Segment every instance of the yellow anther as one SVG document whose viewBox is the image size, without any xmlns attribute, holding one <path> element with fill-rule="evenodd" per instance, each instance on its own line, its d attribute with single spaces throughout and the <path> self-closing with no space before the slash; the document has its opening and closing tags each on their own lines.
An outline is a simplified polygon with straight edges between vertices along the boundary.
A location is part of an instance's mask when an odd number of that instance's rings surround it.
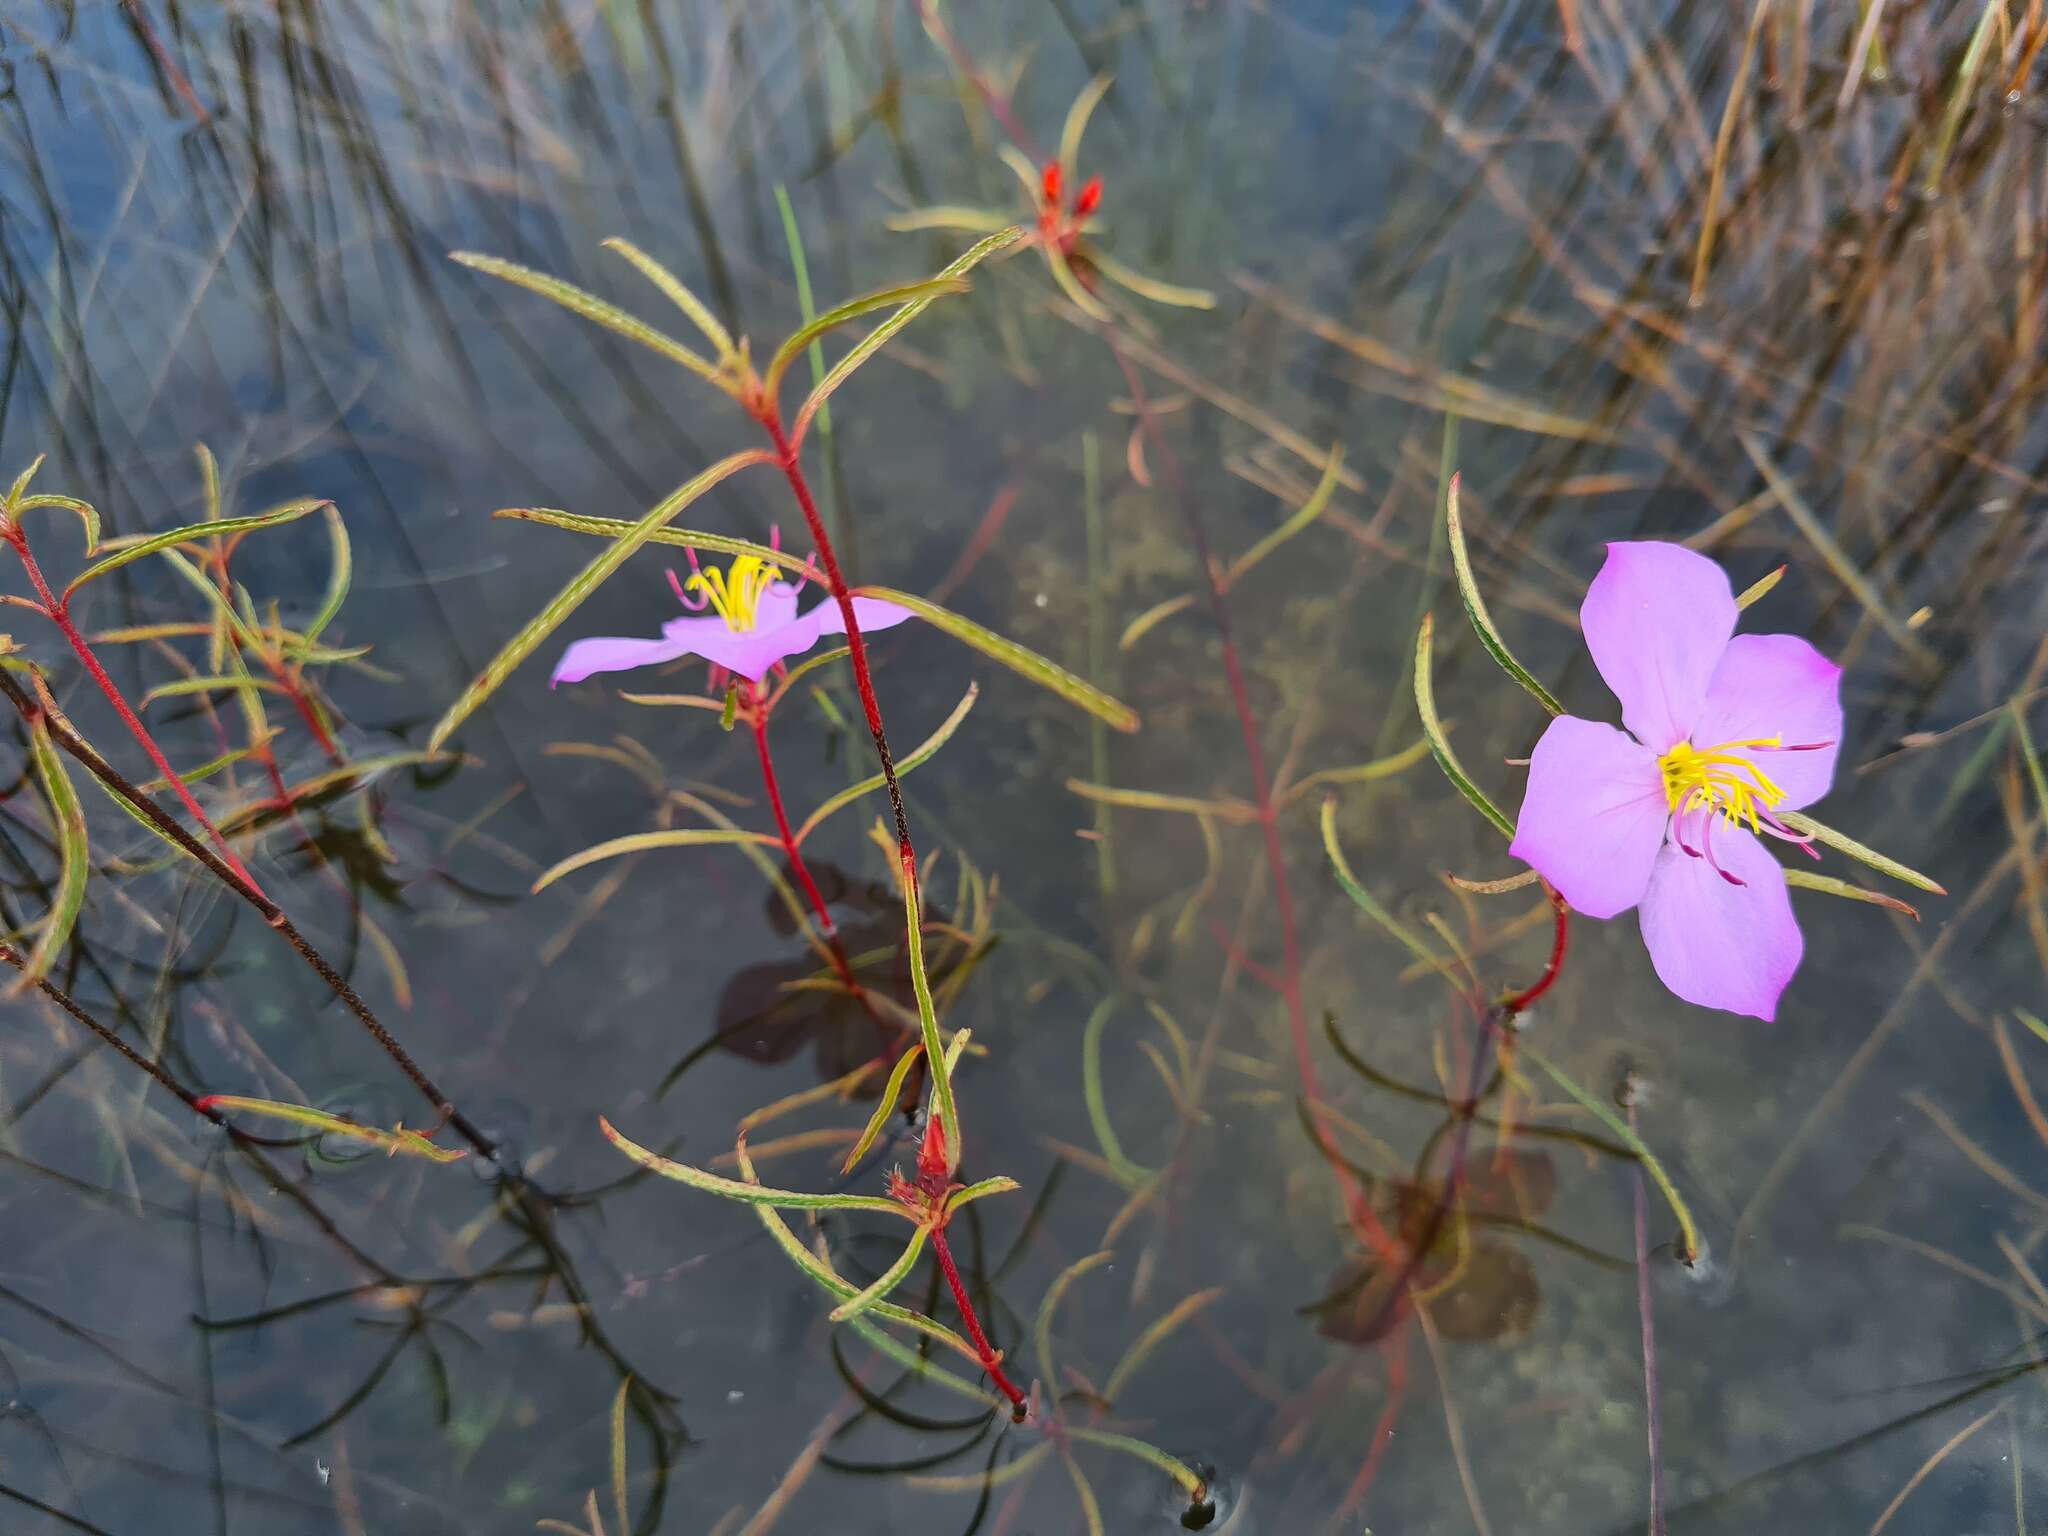
<svg viewBox="0 0 2048 1536">
<path fill-rule="evenodd" d="M 776 567 L 753 556 L 743 554 L 734 560 L 727 571 L 711 565 L 694 571 L 684 584 L 684 590 L 702 592 L 712 608 L 731 630 L 739 632 L 751 631 L 755 625 L 760 598 L 779 576 Z"/>
<path fill-rule="evenodd" d="M 1781 748 L 1782 737 L 1725 742 L 1699 750 L 1686 741 L 1676 744 L 1658 760 L 1669 808 L 1675 815 L 1697 803 L 1710 813 L 1719 812 L 1732 824 L 1746 822 L 1754 830 L 1761 830 L 1760 808 L 1767 811 L 1785 798 L 1785 792 L 1746 755 L 1747 751 Z"/>
</svg>

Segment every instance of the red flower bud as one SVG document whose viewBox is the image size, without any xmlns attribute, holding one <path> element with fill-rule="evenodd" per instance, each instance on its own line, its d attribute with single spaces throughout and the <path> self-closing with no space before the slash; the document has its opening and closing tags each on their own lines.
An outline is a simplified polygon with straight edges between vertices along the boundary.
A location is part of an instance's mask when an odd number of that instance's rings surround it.
<svg viewBox="0 0 2048 1536">
<path fill-rule="evenodd" d="M 1103 186 L 1101 176 L 1090 177 L 1081 190 L 1076 200 L 1074 211 L 1078 218 L 1086 218 L 1093 214 L 1101 204 Z"/>
<path fill-rule="evenodd" d="M 1045 164 L 1042 173 L 1042 192 L 1045 203 L 1056 206 L 1060 201 L 1063 188 L 1063 171 L 1059 162 L 1053 161 Z"/>
</svg>

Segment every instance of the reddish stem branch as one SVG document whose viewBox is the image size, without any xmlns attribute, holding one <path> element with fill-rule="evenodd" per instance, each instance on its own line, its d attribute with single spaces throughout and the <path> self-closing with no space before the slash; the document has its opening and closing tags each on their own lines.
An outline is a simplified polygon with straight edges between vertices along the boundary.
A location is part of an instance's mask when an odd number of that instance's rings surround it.
<svg viewBox="0 0 2048 1536">
<path fill-rule="evenodd" d="M 996 1387 L 1012 1405 L 1013 1416 L 1021 1423 L 1028 1410 L 1026 1397 L 1003 1371 L 1000 1356 L 991 1346 L 970 1300 L 950 1250 L 943 1226 L 931 1229 L 930 1241 L 982 1367 L 987 1371 Z"/>
<path fill-rule="evenodd" d="M 2 535 L 12 545 L 41 601 L 43 611 L 54 622 L 112 707 L 186 808 L 203 829 L 231 872 L 247 891 L 261 897 L 263 891 L 203 809 L 102 666 L 87 640 L 70 618 L 67 599 L 54 594 L 41 571 L 23 531 L 15 524 Z"/>
</svg>

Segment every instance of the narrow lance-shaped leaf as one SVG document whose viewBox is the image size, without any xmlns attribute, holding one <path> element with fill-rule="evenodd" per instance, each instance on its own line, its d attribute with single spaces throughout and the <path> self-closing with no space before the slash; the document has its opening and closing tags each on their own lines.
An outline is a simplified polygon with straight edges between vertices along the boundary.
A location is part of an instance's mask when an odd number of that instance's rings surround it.
<svg viewBox="0 0 2048 1536">
<path fill-rule="evenodd" d="M 764 376 L 764 386 L 771 398 L 775 395 L 787 370 L 804 351 L 833 329 L 878 309 L 968 291 L 970 285 L 964 277 L 936 277 L 916 282 L 882 289 L 845 302 L 807 322 L 785 340 L 771 358 Z"/>
<path fill-rule="evenodd" d="M 1226 573 L 1225 587 L 1233 586 L 1275 550 L 1319 518 L 1328 506 L 1342 471 L 1343 455 L 1341 445 L 1332 444 L 1322 477 L 1308 499 L 1294 513 L 1256 542 L 1231 564 Z"/>
<path fill-rule="evenodd" d="M 15 504 L 16 514 L 36 509 L 47 508 L 68 511 L 78 517 L 83 525 L 85 536 L 85 554 L 90 557 L 99 549 L 101 522 L 96 509 L 90 504 L 77 498 L 56 494 L 40 494 L 20 499 Z"/>
<path fill-rule="evenodd" d="M 25 495 L 29 485 L 47 458 L 47 454 L 38 454 L 13 481 L 6 496 L 5 505 L 8 510 L 16 509 Z"/>
<path fill-rule="evenodd" d="M 703 334 L 722 363 L 735 356 L 735 345 L 728 331 L 707 306 L 667 268 L 629 241 L 615 237 L 602 242 L 604 248 L 624 257 L 680 309 Z"/>
<path fill-rule="evenodd" d="M 924 1048 L 930 1071 L 932 1108 L 939 1119 L 945 1139 L 948 1171 L 957 1166 L 962 1154 L 961 1138 L 946 1051 L 942 1047 L 938 1022 L 924 962 L 921 908 L 912 869 L 904 868 L 898 875 L 904 894 L 908 959 Z"/>
<path fill-rule="evenodd" d="M 1466 773 L 1449 744 L 1435 706 L 1431 677 L 1433 634 L 1433 615 L 1425 614 L 1417 639 L 1415 659 L 1414 688 L 1419 715 L 1433 755 L 1448 779 L 1502 834 L 1513 840 L 1514 826 Z"/>
<path fill-rule="evenodd" d="M 778 181 L 774 190 L 791 260 L 792 274 L 797 290 L 800 311 L 807 325 L 816 319 L 817 313 L 801 236 L 793 206 L 785 186 Z M 813 388 L 822 383 L 826 370 L 822 345 L 814 339 L 808 349 Z M 832 430 L 828 405 L 819 411 L 819 425 L 821 432 L 828 436 Z"/>
<path fill-rule="evenodd" d="M 792 446 L 799 445 L 812 417 L 836 389 L 887 341 L 926 309 L 938 294 L 931 293 L 908 302 L 874 328 L 829 370 L 798 412 L 790 438 Z M 988 256 L 1021 240 L 1023 231 L 1014 225 L 983 239 L 936 275 L 934 281 L 963 277 Z"/>
<path fill-rule="evenodd" d="M 911 752 L 894 762 L 898 779 L 932 758 L 951 738 L 978 698 L 978 685 L 971 685 L 948 717 L 927 739 Z M 814 810 L 794 834 L 794 841 L 800 846 L 820 824 L 839 810 L 861 798 L 885 787 L 886 781 L 884 775 L 876 774 L 836 793 Z"/>
<path fill-rule="evenodd" d="M 78 796 L 52 740 L 47 717 L 39 712 L 31 723 L 29 746 L 37 777 L 49 805 L 59 846 L 60 870 L 55 896 L 24 970 L 19 986 L 27 986 L 47 976 L 73 931 L 84 899 L 89 865 L 86 825 Z"/>
<path fill-rule="evenodd" d="M 1113 83 L 1113 76 L 1104 72 L 1095 76 L 1075 99 L 1063 123 L 1058 155 L 1064 183 L 1073 184 L 1077 175 L 1080 144 L 1093 113 Z"/>
<path fill-rule="evenodd" d="M 970 1204 L 990 1196 L 1014 1192 L 1021 1187 L 1016 1180 L 1005 1176 L 994 1176 L 956 1190 L 949 1199 L 947 1207 L 949 1215 Z"/>
<path fill-rule="evenodd" d="M 417 1156 L 438 1163 L 451 1163 L 467 1156 L 465 1149 L 439 1147 L 421 1132 L 400 1127 L 392 1130 L 363 1125 L 311 1107 L 238 1095 L 208 1095 L 198 1101 L 202 1110 L 231 1111 L 261 1115 L 327 1134 L 339 1135 L 371 1144 L 391 1155 Z"/>
<path fill-rule="evenodd" d="M 857 594 L 884 600 L 908 608 L 930 623 L 1010 669 L 1074 703 L 1122 732 L 1134 732 L 1140 724 L 1137 713 L 1119 700 L 1035 652 L 927 599 L 891 588 L 866 586 L 855 589 Z"/>
<path fill-rule="evenodd" d="M 1552 716 L 1565 713 L 1562 704 L 1512 655 L 1491 617 L 1475 579 L 1460 512 L 1460 475 L 1452 475 L 1445 500 L 1446 527 L 1457 582 L 1467 615 L 1483 646 L 1507 675 L 1529 692 Z"/>
<path fill-rule="evenodd" d="M 663 1157 L 627 1138 L 602 1117 L 598 1120 L 602 1133 L 629 1159 L 652 1172 L 701 1190 L 746 1204 L 803 1209 L 864 1210 L 911 1219 L 904 1206 L 882 1197 L 841 1194 L 818 1194 L 780 1189 L 725 1178 Z"/>
<path fill-rule="evenodd" d="M 660 353 L 723 388 L 727 386 L 716 366 L 676 339 L 581 288 L 520 265 L 478 253 L 459 251 L 449 253 L 454 261 L 536 293 L 585 318 Z"/>
<path fill-rule="evenodd" d="M 1336 798 L 1325 798 L 1320 817 L 1321 834 L 1329 861 L 1341 887 L 1357 906 L 1432 970 L 1447 971 L 1448 963 L 1430 945 L 1397 919 L 1368 891 L 1351 870 L 1336 832 Z"/>
<path fill-rule="evenodd" d="M 534 650 L 638 548 L 688 506 L 741 469 L 773 459 L 761 450 L 748 450 L 727 457 L 685 484 L 632 524 L 583 569 L 552 600 L 508 642 L 440 718 L 429 737 L 428 750 L 438 750 L 453 731 L 477 709 Z"/>
<path fill-rule="evenodd" d="M 324 512 L 332 549 L 329 578 L 321 607 L 303 632 L 302 643 L 308 659 L 320 635 L 338 614 L 347 596 L 352 581 L 352 550 L 345 523 L 337 507 L 330 504 Z"/>
<path fill-rule="evenodd" d="M 645 539 L 648 543 L 733 555 L 748 555 L 798 574 L 809 574 L 805 561 L 794 554 L 735 537 L 702 530 L 658 527 Z M 517 507 L 498 509 L 493 517 L 536 522 L 568 531 L 617 540 L 631 534 L 637 525 L 631 521 L 570 513 L 556 509 Z"/>
<path fill-rule="evenodd" d="M 900 1256 L 866 1288 L 831 1311 L 829 1319 L 837 1324 L 857 1317 L 882 1301 L 908 1278 L 921 1254 L 929 1233 L 927 1226 L 918 1225 Z"/>
<path fill-rule="evenodd" d="M 115 552 L 100 560 L 75 577 L 62 595 L 66 601 L 83 585 L 111 571 L 152 554 L 197 540 L 273 527 L 294 521 L 331 504 L 323 499 L 308 499 L 289 503 L 262 514 L 188 525 L 122 545 Z"/>
<path fill-rule="evenodd" d="M 1080 245 L 1079 254 L 1109 280 L 1148 301 L 1172 307 L 1210 310 L 1216 307 L 1216 297 L 1211 291 L 1168 283 L 1135 270 L 1112 258 L 1092 238 Z"/>
<path fill-rule="evenodd" d="M 536 894 L 566 875 L 595 863 L 624 855 L 671 847 L 744 844 L 780 848 L 780 839 L 771 835 L 736 829 L 704 828 L 682 828 L 630 834 L 586 848 L 549 868 L 532 884 L 531 891 Z"/>
<path fill-rule="evenodd" d="M 1948 895 L 1946 888 L 1931 878 L 1827 826 L 1800 812 L 1781 810 L 1774 813 L 1779 820 L 1794 831 L 1814 837 L 1818 841 L 1899 881 L 1939 895 Z"/>
<path fill-rule="evenodd" d="M 898 1058 L 872 1113 L 859 1138 L 843 1160 L 840 1171 L 842 1175 L 849 1173 L 867 1155 L 895 1110 L 910 1072 L 922 1056 L 924 1047 L 921 1042 L 913 1042 Z"/>
<path fill-rule="evenodd" d="M 1884 907 L 1919 921 L 1920 915 L 1917 909 L 1900 899 L 1856 886 L 1841 879 L 1797 868 L 1787 868 L 1784 872 L 1788 886 L 1812 890 L 1848 899 Z"/>
</svg>

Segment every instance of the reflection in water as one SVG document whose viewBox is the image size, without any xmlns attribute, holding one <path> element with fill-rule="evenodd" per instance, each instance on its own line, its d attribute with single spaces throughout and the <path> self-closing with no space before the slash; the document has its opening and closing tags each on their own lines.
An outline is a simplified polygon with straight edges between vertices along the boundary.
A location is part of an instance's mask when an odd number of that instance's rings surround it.
<svg viewBox="0 0 2048 1536">
<path fill-rule="evenodd" d="M 91 6 L 27 0 L 0 21 L 0 467 L 98 507 L 110 538 L 330 496 L 339 511 L 115 569 L 80 593 L 80 623 L 254 875 L 465 1117 L 445 1120 L 273 929 L 69 766 L 89 833 L 84 906 L 45 987 L 0 1000 L 0 1526 L 10 1531 L 513 1531 L 547 1518 L 641 1531 L 1070 1530 L 1092 1499 L 1106 1530 L 1173 1530 L 1185 1504 L 1137 1462 L 1017 1434 L 851 1338 L 752 1217 L 623 1168 L 595 1131 L 600 1112 L 709 1167 L 744 1112 L 862 1068 L 890 1029 L 845 999 L 729 848 L 662 849 L 529 896 L 541 871 L 601 838 L 760 813 L 745 738 L 516 674 L 442 764 L 415 761 L 428 721 L 582 558 L 572 535 L 489 522 L 499 505 L 635 516 L 738 438 L 648 356 L 451 267 L 449 248 L 492 249 L 648 312 L 597 241 L 616 233 L 671 262 L 737 332 L 774 337 L 799 313 L 778 186 L 824 299 L 936 269 L 961 249 L 930 215 L 1017 204 L 1002 145 L 1024 149 L 1033 206 L 1074 97 L 1112 76 L 1085 140 L 1108 261 L 1214 290 L 1215 315 L 1065 286 L 1038 256 L 987 270 L 840 394 L 813 444 L 824 509 L 860 578 L 930 593 L 1131 700 L 1146 726 L 1120 741 L 966 653 L 876 640 L 884 702 L 915 741 L 977 680 L 975 724 L 906 784 L 941 861 L 931 957 L 949 1023 L 974 1028 L 972 1166 L 1016 1173 L 1025 1192 L 963 1213 L 957 1247 L 998 1347 L 1072 1430 L 1143 1438 L 1216 1466 L 1214 1530 L 1318 1530 L 1349 1505 L 1376 1528 L 1641 1530 L 1648 1485 L 1630 1145 L 1527 1058 L 1510 1055 L 1461 1109 L 1472 1040 L 1462 1001 L 1538 973 L 1550 912 L 1432 775 L 1408 687 L 1417 625 L 1434 611 L 1438 699 L 1465 767 L 1508 806 L 1541 719 L 1503 689 L 1457 614 L 1436 488 L 1455 464 L 1477 578 L 1516 651 L 1569 705 L 1586 692 L 1573 615 L 1605 538 L 1682 537 L 1751 581 L 1785 565 L 1767 628 L 1806 632 L 1846 666 L 1852 742 L 1828 806 L 1952 894 L 1908 893 L 1923 921 L 1801 891 L 1808 968 L 1770 1030 L 1681 1009 L 1659 992 L 1629 934 L 1586 922 L 1528 1040 L 1601 1102 L 1617 1054 L 1655 1063 L 1640 1129 L 1704 1230 L 1701 1262 L 1670 1261 L 1676 1222 L 1650 1191 L 1648 1253 L 1674 1528 L 2025 1528 L 2039 1292 L 2045 727 L 2043 18 L 2024 8 L 1529 5 L 1465 18 L 1439 6 L 885 5 Z M 27 965 L 68 877 L 24 692 L 0 800 L 0 928 Z M 846 816 L 812 866 L 890 1022 L 913 1010 L 887 869 Z M 853 695 L 833 671 L 790 697 L 777 747 L 793 798 L 815 804 L 869 771 Z M 865 1190 L 916 1153 L 907 1127 L 835 1185 L 861 1105 L 826 1100 L 762 1164 L 783 1183 Z M 48 623 L 19 609 L 7 628 L 79 729 L 136 783 L 154 772 Z M 212 1091 L 272 1099 L 469 1150 L 457 1167 L 255 1117 L 226 1133 L 179 1102 Z M 801 1233 L 861 1285 L 891 1261 L 878 1217 L 833 1212 Z M 79 521 L 53 506 L 21 522 L 53 576 L 81 570 Z M 704 505 L 702 525 L 757 537 L 780 510 L 741 480 Z M 604 631 L 648 634 L 664 615 L 657 582 L 607 587 Z M 1326 795 L 1332 839 L 1394 923 L 1358 924 L 1317 837 Z M 897 1299 L 953 1318 L 928 1266 Z M 1117 307 L 1116 353 L 1082 322 L 1083 298 Z M 1362 1242 L 1349 1177 L 1390 1242 Z M 616 1401 L 629 1508 L 609 1482 Z"/>
</svg>

